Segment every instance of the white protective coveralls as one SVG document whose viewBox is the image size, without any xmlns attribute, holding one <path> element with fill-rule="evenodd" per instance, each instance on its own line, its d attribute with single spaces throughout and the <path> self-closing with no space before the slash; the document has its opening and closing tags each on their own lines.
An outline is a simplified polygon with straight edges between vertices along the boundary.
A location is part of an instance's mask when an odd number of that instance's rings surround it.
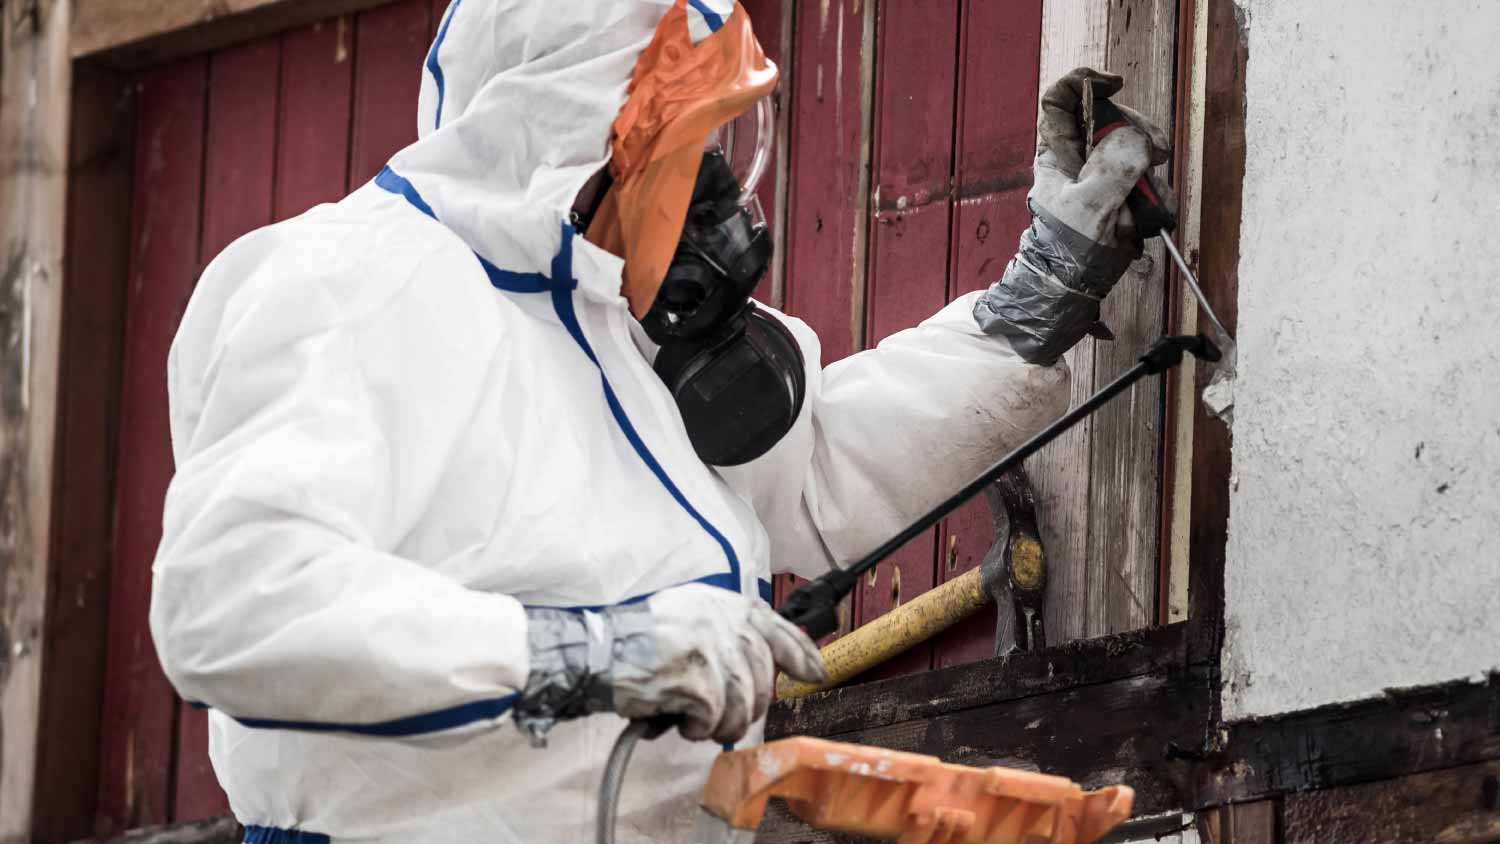
<svg viewBox="0 0 1500 844">
<path fill-rule="evenodd" d="M 624 101 L 633 66 L 671 1 L 453 0 L 424 68 L 419 139 L 347 199 L 247 235 L 218 256 L 201 279 L 171 351 L 169 379 L 176 474 L 167 496 L 163 539 L 155 565 L 151 625 L 165 672 L 186 699 L 211 707 L 211 758 L 236 814 L 255 841 L 590 842 L 603 761 L 625 721 L 609 714 L 558 724 L 546 749 L 532 749 L 506 714 L 529 669 L 524 606 L 594 607 L 626 602 L 693 580 L 752 593 L 779 570 L 813 575 L 869 551 L 1065 409 L 1067 370 L 1023 364 L 1004 340 L 978 331 L 969 296 L 868 351 L 822 369 L 816 335 L 789 318 L 808 363 L 808 395 L 795 429 L 762 459 L 732 470 L 714 470 L 697 460 L 674 404 L 650 365 L 651 348 L 620 294 L 622 261 L 575 236 L 566 221 L 577 190 L 607 161 L 610 124 Z M 718 745 L 686 742 L 673 733 L 638 749 L 619 815 L 621 841 L 687 842 L 698 794 Z M 728 0 L 690 0 L 695 37 L 706 36 L 732 8 Z"/>
</svg>

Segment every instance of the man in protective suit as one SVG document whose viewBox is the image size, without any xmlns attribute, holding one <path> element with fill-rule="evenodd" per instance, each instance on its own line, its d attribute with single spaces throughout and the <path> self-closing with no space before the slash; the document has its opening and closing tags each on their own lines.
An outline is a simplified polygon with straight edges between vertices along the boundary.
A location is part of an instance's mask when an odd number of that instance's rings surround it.
<svg viewBox="0 0 1500 844">
<path fill-rule="evenodd" d="M 424 68 L 419 139 L 349 198 L 241 238 L 214 261 L 199 283 L 170 355 L 171 431 L 176 461 L 154 580 L 151 626 L 164 669 L 184 698 L 210 708 L 212 764 L 252 841 L 584 842 L 590 839 L 602 763 L 626 716 L 683 715 L 682 731 L 640 748 L 619 815 L 623 840 L 687 841 L 697 793 L 720 743 L 758 742 L 776 667 L 806 681 L 823 674 L 815 645 L 758 598 L 774 571 L 814 575 L 865 554 L 1066 409 L 1070 385 L 1060 355 L 1096 323 L 1099 302 L 1140 250 L 1123 198 L 1166 145 L 1150 128 L 1115 131 L 1086 161 L 1076 110 L 1085 85 L 1114 94 L 1119 78 L 1075 71 L 1045 97 L 1032 224 L 1003 279 L 865 352 L 823 368 L 817 338 L 803 323 L 748 300 L 770 248 L 728 158 L 704 151 L 705 139 L 768 93 L 776 78 L 733 0 L 626 0 L 563 4 L 530 0 L 453 0 Z"/>
</svg>

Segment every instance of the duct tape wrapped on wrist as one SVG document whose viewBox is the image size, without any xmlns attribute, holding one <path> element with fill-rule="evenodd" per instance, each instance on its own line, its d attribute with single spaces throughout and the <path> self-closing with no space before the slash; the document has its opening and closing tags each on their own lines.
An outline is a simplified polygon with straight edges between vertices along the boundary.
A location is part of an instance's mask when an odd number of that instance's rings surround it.
<svg viewBox="0 0 1500 844">
<path fill-rule="evenodd" d="M 1100 243 L 1069 227 L 1032 201 L 1033 225 L 1022 234 L 1019 251 L 1000 281 L 994 283 L 976 303 L 973 316 L 983 332 L 1008 338 L 1016 352 L 1027 362 L 1049 366 L 1087 335 L 1109 337 L 1108 331 L 1099 321 L 1101 302 L 1141 252 L 1141 248 L 1119 248 Z"/>
<path fill-rule="evenodd" d="M 652 614 L 645 604 L 614 607 L 599 612 L 528 608 L 528 640 L 531 662 L 527 683 L 513 709 L 514 722 L 536 743 L 542 743 L 548 730 L 559 721 L 614 710 L 614 688 L 619 681 L 649 678 L 659 663 Z"/>
</svg>

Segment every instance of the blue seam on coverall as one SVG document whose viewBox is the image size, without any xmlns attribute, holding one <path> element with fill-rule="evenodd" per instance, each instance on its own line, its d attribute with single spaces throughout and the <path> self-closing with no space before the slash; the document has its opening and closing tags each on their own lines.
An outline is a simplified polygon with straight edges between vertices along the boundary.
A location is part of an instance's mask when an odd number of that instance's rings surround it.
<svg viewBox="0 0 1500 844">
<path fill-rule="evenodd" d="M 445 81 L 445 75 L 439 60 L 439 51 L 446 38 L 453 19 L 462 0 L 453 0 L 442 23 L 428 55 L 426 65 L 436 84 L 437 96 L 437 103 L 434 126 L 435 130 L 441 127 L 446 88 Z"/>
<path fill-rule="evenodd" d="M 255 825 L 246 825 L 245 830 L 244 844 L 331 844 L 331 839 L 329 835 L 299 830 Z"/>
<path fill-rule="evenodd" d="M 716 12 L 710 8 L 701 0 L 689 0 L 689 4 L 702 15 L 711 32 L 717 32 L 723 25 L 723 18 Z"/>
</svg>

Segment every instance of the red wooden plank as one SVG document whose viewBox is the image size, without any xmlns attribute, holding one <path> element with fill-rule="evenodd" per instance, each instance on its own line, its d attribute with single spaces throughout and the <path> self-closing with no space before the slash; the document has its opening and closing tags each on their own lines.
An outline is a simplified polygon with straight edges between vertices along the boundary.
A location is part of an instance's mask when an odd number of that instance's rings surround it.
<svg viewBox="0 0 1500 844">
<path fill-rule="evenodd" d="M 350 169 L 350 117 L 354 99 L 354 20 L 340 17 L 285 34 L 282 44 L 281 113 L 276 141 L 276 201 L 272 208 L 274 219 L 283 220 L 295 216 L 322 202 L 335 202 L 344 195 Z"/>
<path fill-rule="evenodd" d="M 430 40 L 435 39 L 446 16 L 447 11 L 450 5 L 450 0 L 431 0 L 430 25 Z"/>
<path fill-rule="evenodd" d="M 857 314 L 863 307 L 867 221 L 860 198 L 867 185 L 861 177 L 868 145 L 869 96 L 864 86 L 865 62 L 874 46 L 866 35 L 867 20 L 864 4 L 828 4 L 794 3 L 790 56 L 783 57 L 782 68 L 790 77 L 782 85 L 783 106 L 788 113 L 790 137 L 795 139 L 787 148 L 786 222 L 784 231 L 785 279 L 782 298 L 786 311 L 806 321 L 819 335 L 825 365 L 855 352 L 861 344 L 863 321 Z M 801 580 L 783 575 L 775 583 L 779 603 Z M 752 9 L 752 21 L 758 25 L 769 13 Z"/>
<path fill-rule="evenodd" d="M 110 587 L 110 614 L 98 811 L 104 828 L 115 830 L 167 822 L 176 698 L 157 661 L 147 623 L 151 581 L 151 565 L 160 536 L 163 498 L 173 469 L 167 413 L 166 364 L 170 344 L 197 277 L 206 65 L 200 58 L 148 72 L 140 81 L 130 262 L 113 559 Z"/>
<path fill-rule="evenodd" d="M 211 57 L 209 67 L 208 126 L 204 165 L 203 220 L 199 257 L 204 266 L 238 237 L 271 222 L 278 92 L 279 86 L 266 84 L 278 77 L 282 42 L 275 37 L 224 50 Z M 209 761 L 207 711 L 180 706 L 173 821 L 189 821 L 221 816 L 229 812 L 228 800 L 218 784 Z"/>
<path fill-rule="evenodd" d="M 959 0 L 897 0 L 878 5 L 874 175 L 867 332 L 871 346 L 890 334 L 913 325 L 940 309 L 946 303 L 949 247 Z M 914 541 L 862 582 L 855 623 L 865 623 L 932 588 L 935 581 L 937 533 L 935 528 Z M 871 673 L 871 677 L 885 677 L 925 670 L 931 666 L 931 645 L 921 645 Z"/>
<path fill-rule="evenodd" d="M 348 170 L 354 60 L 352 50 L 353 20 L 343 17 L 285 34 L 282 47 L 280 114 L 278 132 L 274 215 L 277 220 L 292 217 L 320 203 L 336 201 L 344 195 Z"/>
<path fill-rule="evenodd" d="M 825 364 L 854 353 L 860 346 L 862 322 L 855 310 L 862 307 L 864 279 L 864 211 L 859 200 L 867 115 L 862 85 L 865 17 L 860 3 L 796 3 L 791 112 L 791 153 L 787 239 L 786 303 L 789 311 L 806 321 L 820 336 Z"/>
<path fill-rule="evenodd" d="M 963 9 L 958 107 L 956 188 L 949 297 L 986 287 L 1000 277 L 1016 249 L 1019 236 L 1030 220 L 1024 199 L 1032 181 L 1042 15 L 1041 0 L 968 0 Z M 985 500 L 971 502 L 944 523 L 940 539 L 939 581 L 945 581 L 979 565 L 994 539 L 993 520 Z M 996 613 L 992 607 L 940 637 L 935 644 L 937 667 L 945 667 L 992 656 Z"/>
<path fill-rule="evenodd" d="M 429 45 L 432 0 L 403 0 L 360 14 L 357 21 L 352 142 L 348 190 L 372 180 L 393 154 L 417 139 L 416 105 L 420 88 L 422 69 Z"/>
</svg>

